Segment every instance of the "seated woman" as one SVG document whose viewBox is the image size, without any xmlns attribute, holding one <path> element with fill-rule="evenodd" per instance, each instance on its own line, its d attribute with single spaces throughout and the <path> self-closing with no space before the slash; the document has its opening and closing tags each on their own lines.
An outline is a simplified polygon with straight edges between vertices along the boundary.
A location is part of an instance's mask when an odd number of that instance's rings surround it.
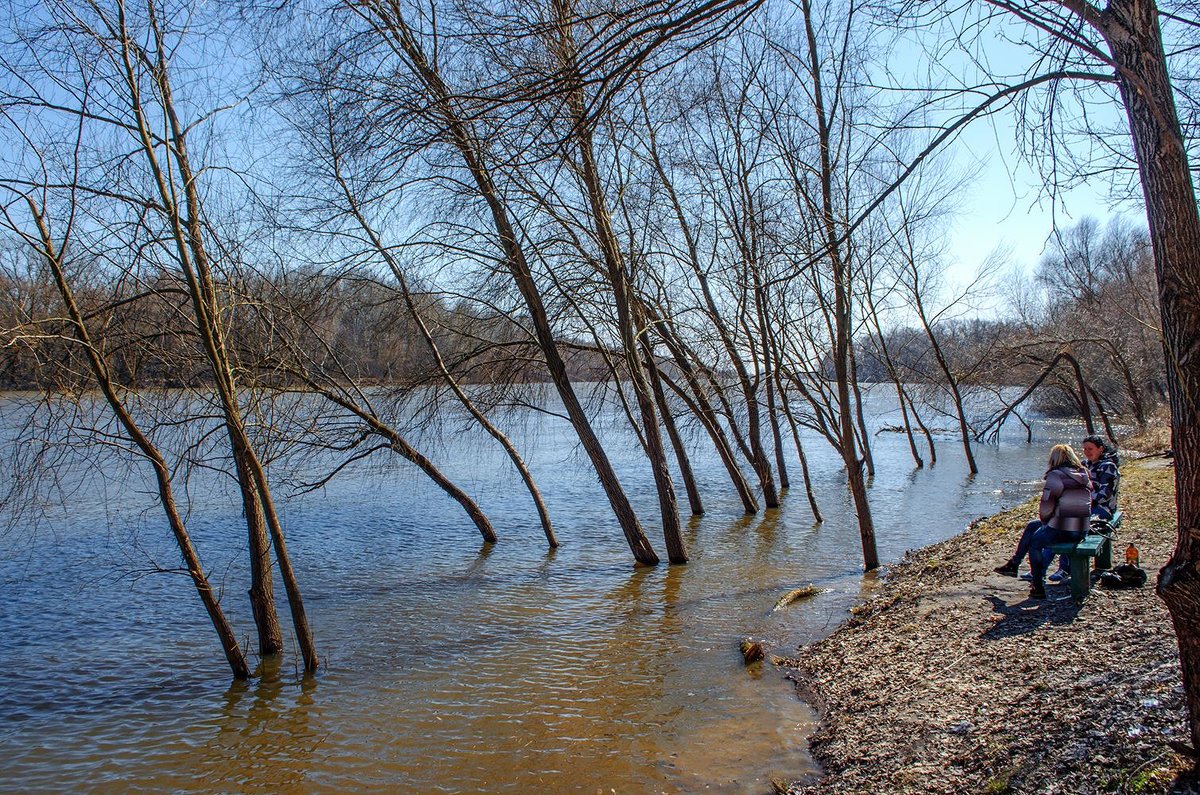
<svg viewBox="0 0 1200 795">
<path fill-rule="evenodd" d="M 1039 510 L 1039 520 L 1028 524 L 1023 534 L 1014 557 L 994 570 L 1008 576 L 1017 576 L 1018 563 L 1028 551 L 1032 568 L 1032 585 L 1029 596 L 1036 598 L 1045 598 L 1044 577 L 1051 558 L 1047 548 L 1057 543 L 1082 540 L 1087 531 L 1091 512 L 1092 487 L 1088 473 L 1071 447 L 1060 443 L 1051 449 Z"/>
</svg>

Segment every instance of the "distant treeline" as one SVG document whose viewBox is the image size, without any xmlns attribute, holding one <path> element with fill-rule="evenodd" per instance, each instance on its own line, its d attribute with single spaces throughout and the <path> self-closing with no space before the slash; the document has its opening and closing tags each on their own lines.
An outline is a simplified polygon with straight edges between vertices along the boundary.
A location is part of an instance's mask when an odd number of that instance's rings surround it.
<svg viewBox="0 0 1200 795">
<path fill-rule="evenodd" d="M 1000 318 L 973 317 L 936 322 L 936 337 L 920 325 L 904 326 L 862 337 L 858 374 L 861 381 L 890 381 L 889 362 L 903 382 L 941 387 L 947 382 L 933 351 L 934 338 L 960 383 L 981 386 L 1039 387 L 1030 397 L 1041 411 L 1054 415 L 1111 414 L 1127 422 L 1144 423 L 1152 409 L 1166 402 L 1166 387 L 1153 260 L 1146 231 L 1118 218 L 1103 227 L 1093 219 L 1086 219 L 1055 237 L 1030 278 L 1014 272 L 997 281 L 1004 298 Z"/>
<path fill-rule="evenodd" d="M 222 287 L 230 298 L 225 318 L 243 368 L 253 367 L 254 380 L 282 386 L 301 381 L 271 357 L 283 317 L 291 329 L 299 325 L 322 342 L 306 354 L 343 370 L 347 381 L 411 388 L 440 380 L 429 346 L 421 337 L 401 292 L 374 281 L 331 277 L 307 270 Z M 211 385 L 213 375 L 191 322 L 186 285 L 164 276 L 150 285 L 132 285 L 120 278 L 107 279 L 99 268 L 87 288 L 75 294 L 89 317 L 104 317 L 102 338 L 109 350 L 114 382 L 129 388 L 187 388 Z M 65 321 L 56 310 L 59 298 L 50 273 L 36 260 L 10 249 L 0 270 L 0 322 L 3 328 L 24 330 L 11 336 L 0 350 L 0 389 L 68 391 L 91 388 L 91 378 Z M 412 300 L 452 370 L 463 383 L 533 383 L 546 381 L 545 367 L 520 319 L 481 309 L 480 303 L 420 292 Z M 610 375 L 602 356 L 581 345 L 563 347 L 571 376 L 582 380 L 606 380 Z"/>
</svg>

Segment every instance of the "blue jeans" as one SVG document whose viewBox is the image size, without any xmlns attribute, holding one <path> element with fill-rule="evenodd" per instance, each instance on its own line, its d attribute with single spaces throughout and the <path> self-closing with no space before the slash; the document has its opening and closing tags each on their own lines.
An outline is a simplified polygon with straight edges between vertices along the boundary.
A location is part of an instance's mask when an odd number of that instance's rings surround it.
<svg viewBox="0 0 1200 795">
<path fill-rule="evenodd" d="M 1019 564 L 1030 551 L 1033 537 L 1037 530 L 1045 525 L 1039 520 L 1035 520 L 1028 523 L 1019 540 L 1017 548 L 1012 559 Z M 1091 518 L 1107 520 L 1111 519 L 1111 515 L 1105 508 L 1093 508 Z M 1069 556 L 1061 555 L 1059 562 L 1059 568 L 1067 572 L 1070 568 Z"/>
<path fill-rule="evenodd" d="M 1016 561 L 1018 565 L 1030 551 L 1030 547 L 1033 537 L 1037 530 L 1041 528 L 1044 524 L 1039 520 L 1035 520 L 1027 524 L 1020 538 L 1012 560 Z"/>
<path fill-rule="evenodd" d="M 1029 553 L 1032 579 L 1035 586 L 1043 585 L 1047 568 L 1054 557 L 1049 551 L 1049 547 L 1055 544 L 1067 542 L 1078 543 L 1083 537 L 1083 533 L 1079 531 L 1065 531 L 1053 528 L 1048 525 L 1043 525 L 1032 533 L 1029 543 Z"/>
</svg>

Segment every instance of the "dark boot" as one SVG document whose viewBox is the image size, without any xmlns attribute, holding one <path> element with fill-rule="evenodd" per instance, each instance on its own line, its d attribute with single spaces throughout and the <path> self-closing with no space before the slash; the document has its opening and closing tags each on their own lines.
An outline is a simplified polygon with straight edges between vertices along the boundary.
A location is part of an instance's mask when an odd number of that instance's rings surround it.
<svg viewBox="0 0 1200 795">
<path fill-rule="evenodd" d="M 1045 599 L 1047 596 L 1044 584 L 1040 582 L 1034 582 L 1030 589 L 1029 598 L 1034 599 Z"/>
<path fill-rule="evenodd" d="M 995 572 L 1004 576 L 1017 577 L 1018 575 L 1019 561 L 1010 560 L 1004 564 L 994 569 Z"/>
</svg>

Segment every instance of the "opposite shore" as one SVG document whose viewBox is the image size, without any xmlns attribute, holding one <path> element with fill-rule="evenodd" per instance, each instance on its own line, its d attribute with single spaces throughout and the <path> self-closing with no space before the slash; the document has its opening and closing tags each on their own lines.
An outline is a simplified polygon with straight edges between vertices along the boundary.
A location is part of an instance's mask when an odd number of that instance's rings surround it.
<svg viewBox="0 0 1200 795">
<path fill-rule="evenodd" d="M 1071 601 L 1068 586 L 1051 586 L 1048 601 L 1028 599 L 1028 584 L 991 571 L 1011 555 L 1020 530 L 1036 509 L 1032 502 L 974 523 L 961 535 L 909 554 L 889 570 L 881 592 L 853 610 L 851 619 L 830 637 L 801 649 L 792 661 L 802 694 L 818 706 L 823 719 L 809 742 L 824 775 L 789 786 L 792 793 L 1068 793 L 1193 791 L 1194 784 L 1179 777 L 1188 764 L 1167 743 L 1187 740 L 1177 645 L 1169 616 L 1152 585 L 1175 543 L 1174 472 L 1170 459 L 1156 455 L 1124 465 L 1120 504 L 1126 520 L 1113 545 L 1118 559 L 1128 543 L 1136 544 L 1151 582 L 1140 588 L 1110 591 L 1095 586 L 1082 606 Z"/>
</svg>

